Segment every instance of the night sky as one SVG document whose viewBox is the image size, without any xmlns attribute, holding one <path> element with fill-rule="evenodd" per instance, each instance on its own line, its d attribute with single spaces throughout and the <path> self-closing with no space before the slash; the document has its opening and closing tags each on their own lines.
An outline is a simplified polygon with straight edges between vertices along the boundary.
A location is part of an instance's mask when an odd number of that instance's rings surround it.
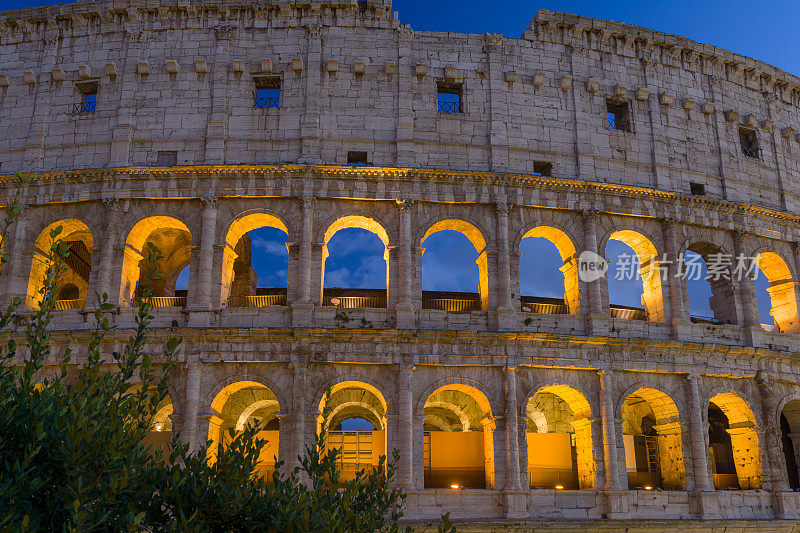
<svg viewBox="0 0 800 533">
<path fill-rule="evenodd" d="M 487 33 L 498 33 L 519 38 L 538 8 L 618 21 L 685 36 L 702 43 L 709 43 L 768 63 L 793 73 L 800 73 L 800 33 L 796 31 L 796 22 L 800 17 L 800 1 L 707 0 L 699 3 L 695 0 L 621 0 L 613 2 L 578 0 L 503 1 L 490 3 L 476 0 L 394 0 L 393 9 L 399 12 L 400 21 L 417 30 Z M 385 288 L 385 266 L 381 240 L 363 230 L 342 230 L 331 239 L 324 286 L 371 288 Z M 425 243 L 423 286 L 425 290 L 477 291 L 476 251 L 465 238 L 453 232 L 441 232 L 431 236 Z M 563 278 L 558 268 L 561 262 L 553 245 L 542 239 L 528 238 L 521 245 L 521 291 L 523 295 L 563 297 Z M 287 265 L 286 236 L 276 230 L 262 229 L 251 232 L 254 254 L 253 265 L 259 276 L 259 286 L 284 286 Z M 612 304 L 640 305 L 641 283 L 615 281 L 613 273 L 617 254 L 631 252 L 626 246 L 612 241 L 605 252 L 611 261 L 609 282 Z M 692 314 L 708 315 L 708 283 L 700 281 L 689 283 Z M 764 275 L 755 280 L 762 322 L 772 324 Z M 0 10 L 4 10 L 60 3 L 39 0 L 0 0 Z M 186 273 L 179 280 L 178 288 L 187 286 Z"/>
</svg>

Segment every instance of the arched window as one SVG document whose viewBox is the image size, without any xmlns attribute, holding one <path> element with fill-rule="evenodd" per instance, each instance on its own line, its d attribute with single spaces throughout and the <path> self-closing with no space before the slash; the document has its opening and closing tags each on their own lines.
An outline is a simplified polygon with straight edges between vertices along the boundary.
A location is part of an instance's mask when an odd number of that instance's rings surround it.
<svg viewBox="0 0 800 533">
<path fill-rule="evenodd" d="M 342 308 L 386 308 L 388 300 L 388 235 L 383 227 L 375 220 L 362 216 L 347 216 L 339 219 L 326 230 L 323 251 L 323 290 L 322 299 L 323 305 L 330 305 Z"/>
<path fill-rule="evenodd" d="M 761 487 L 762 472 L 759 441 L 756 429 L 755 417 L 749 405 L 740 397 L 732 393 L 720 393 L 710 399 L 708 410 L 709 451 L 711 460 L 714 485 L 716 489 L 757 489 Z"/>
<path fill-rule="evenodd" d="M 798 319 L 798 311 L 794 280 L 786 262 L 775 252 L 762 252 L 757 257 L 758 269 L 756 273 L 755 286 L 761 324 L 767 329 L 774 329 L 780 332 L 789 333 L 800 333 L 800 323 Z"/>
<path fill-rule="evenodd" d="M 466 312 L 488 308 L 488 268 L 483 235 L 471 224 L 458 220 L 445 220 L 434 224 L 428 230 L 420 242 L 424 246 L 422 260 L 422 298 L 423 309 L 434 309 L 457 312 Z"/>
<path fill-rule="evenodd" d="M 800 400 L 793 400 L 786 403 L 781 412 L 780 417 L 781 440 L 786 468 L 786 474 L 789 486 L 792 490 L 796 490 L 800 489 L 800 470 L 798 469 L 800 464 L 800 433 Z"/>
<path fill-rule="evenodd" d="M 250 212 L 239 216 L 233 222 L 226 236 L 223 257 L 221 304 L 231 307 L 262 307 L 270 305 L 286 305 L 288 284 L 289 258 L 287 247 L 288 233 L 286 226 L 280 219 L 271 214 L 263 212 Z"/>
<path fill-rule="evenodd" d="M 609 297 L 612 318 L 618 318 L 660 321 L 665 319 L 661 286 L 662 280 L 656 247 L 643 235 L 630 229 L 613 232 L 606 245 L 605 258 L 610 261 L 608 273 Z"/>
<path fill-rule="evenodd" d="M 594 488 L 595 474 L 591 429 L 591 411 L 588 401 L 581 393 L 565 385 L 552 385 L 540 389 L 529 399 L 526 407 L 527 417 L 527 428 L 528 468 L 529 486 L 534 489 L 580 490 L 590 490 Z"/>
<path fill-rule="evenodd" d="M 337 458 L 341 472 L 340 481 L 345 482 L 353 480 L 359 470 L 378 467 L 381 456 L 386 456 L 386 404 L 383 395 L 375 388 L 365 383 L 353 381 L 339 383 L 331 389 L 331 394 L 327 407 L 323 398 L 320 403 L 320 417 L 318 421 L 319 428 L 325 423 L 328 429 L 326 445 L 328 449 L 335 448 L 339 450 Z"/>
<path fill-rule="evenodd" d="M 488 401 L 482 393 L 472 386 L 454 384 L 440 387 L 427 398 L 424 407 L 423 434 L 424 460 L 424 488 L 453 488 L 494 489 L 494 455 L 493 432 L 495 426 Z"/>
<path fill-rule="evenodd" d="M 674 490 L 683 490 L 685 486 L 685 471 L 682 440 L 678 409 L 670 397 L 662 392 L 651 388 L 642 388 L 630 395 L 625 401 L 622 408 L 623 422 L 623 441 L 628 483 L 629 489 L 653 490 L 657 489 Z"/>
<path fill-rule="evenodd" d="M 258 475 L 266 479 L 271 480 L 279 450 L 279 434 L 280 424 L 279 419 L 280 407 L 276 397 L 270 389 L 262 384 L 252 381 L 240 381 L 229 385 L 219 392 L 212 403 L 212 415 L 209 422 L 208 440 L 212 441 L 209 451 L 209 460 L 213 463 L 216 459 L 219 448 L 228 446 L 232 438 L 229 431 L 240 432 L 249 424 L 256 425 L 260 430 L 255 437 L 266 441 L 260 452 L 257 470 Z"/>
<path fill-rule="evenodd" d="M 690 317 L 693 322 L 705 322 L 717 324 L 737 324 L 734 289 L 732 271 L 726 259 L 730 257 L 715 245 L 705 242 L 697 242 L 689 246 L 683 257 L 683 270 L 686 281 L 690 308 Z M 711 270 L 707 267 L 711 263 Z"/>
<path fill-rule="evenodd" d="M 519 250 L 520 254 L 519 272 L 520 286 L 520 300 L 523 311 L 552 314 L 580 314 L 580 295 L 577 271 L 576 251 L 572 242 L 564 232 L 553 227 L 539 226 L 527 232 L 521 241 Z"/>
</svg>

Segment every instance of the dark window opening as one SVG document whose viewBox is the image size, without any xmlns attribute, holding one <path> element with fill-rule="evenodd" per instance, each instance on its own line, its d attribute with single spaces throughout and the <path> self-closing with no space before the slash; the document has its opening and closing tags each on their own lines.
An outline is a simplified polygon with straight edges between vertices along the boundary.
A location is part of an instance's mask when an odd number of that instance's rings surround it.
<svg viewBox="0 0 800 533">
<path fill-rule="evenodd" d="M 280 77 L 276 76 L 258 76 L 254 78 L 255 87 L 254 100 L 254 107 L 259 109 L 276 108 L 280 108 L 281 82 Z"/>
<path fill-rule="evenodd" d="M 354 166 L 365 166 L 369 165 L 367 158 L 367 151 L 348 151 L 347 158 L 347 164 Z"/>
<path fill-rule="evenodd" d="M 696 183 L 692 182 L 690 182 L 690 191 L 692 195 L 701 196 L 705 196 L 705 188 L 703 184 Z"/>
<path fill-rule="evenodd" d="M 437 94 L 438 112 L 443 113 L 463 113 L 462 96 L 462 85 L 460 84 L 438 82 L 437 87 Z"/>
<path fill-rule="evenodd" d="M 157 156 L 157 166 L 175 166 L 177 163 L 177 151 L 158 151 Z"/>
<path fill-rule="evenodd" d="M 367 0 L 358 0 L 358 6 L 359 10 L 363 11 L 367 9 Z"/>
<path fill-rule="evenodd" d="M 626 132 L 632 131 L 630 113 L 628 104 L 624 102 L 619 102 L 611 100 L 606 100 L 608 127 L 611 130 L 618 130 Z"/>
<path fill-rule="evenodd" d="M 758 139 L 755 130 L 747 128 L 739 128 L 739 136 L 741 148 L 741 153 L 747 157 L 756 158 L 760 158 L 760 149 L 758 143 Z"/>
<path fill-rule="evenodd" d="M 77 88 L 80 94 L 80 102 L 75 104 L 74 109 L 74 113 L 92 113 L 96 111 L 98 86 L 97 82 L 86 82 L 77 85 Z"/>
<path fill-rule="evenodd" d="M 533 175 L 538 176 L 548 177 L 552 176 L 552 163 L 546 162 L 534 162 L 533 167 Z"/>
</svg>

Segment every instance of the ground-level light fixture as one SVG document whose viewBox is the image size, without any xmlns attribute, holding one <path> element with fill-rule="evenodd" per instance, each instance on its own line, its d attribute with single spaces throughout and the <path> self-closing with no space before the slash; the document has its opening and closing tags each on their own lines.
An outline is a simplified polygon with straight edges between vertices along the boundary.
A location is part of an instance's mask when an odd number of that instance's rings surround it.
<svg viewBox="0 0 800 533">
<path fill-rule="evenodd" d="M 653 487 L 649 485 L 648 485 L 644 487 L 644 490 L 649 491 L 653 489 Z"/>
<path fill-rule="evenodd" d="M 155 431 L 157 432 L 161 432 L 163 428 L 163 425 L 160 423 L 159 423 L 155 425 Z"/>
<path fill-rule="evenodd" d="M 560 484 L 557 484 L 555 487 L 556 490 L 563 490 L 564 488 L 564 486 Z"/>
<path fill-rule="evenodd" d="M 459 484 L 455 483 L 454 483 L 450 485 L 451 490 L 452 489 L 459 489 L 462 487 Z"/>
</svg>

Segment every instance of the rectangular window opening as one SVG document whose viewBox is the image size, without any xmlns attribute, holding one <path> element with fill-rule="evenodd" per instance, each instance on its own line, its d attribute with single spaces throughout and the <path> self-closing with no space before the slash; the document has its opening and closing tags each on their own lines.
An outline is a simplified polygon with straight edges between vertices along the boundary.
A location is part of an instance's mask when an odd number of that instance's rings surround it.
<svg viewBox="0 0 800 533">
<path fill-rule="evenodd" d="M 608 128 L 611 130 L 617 130 L 627 132 L 632 132 L 629 105 L 625 102 L 621 102 L 613 100 L 606 100 Z"/>
<path fill-rule="evenodd" d="M 536 176 L 548 177 L 552 176 L 552 163 L 546 162 L 534 162 L 533 167 L 533 174 Z"/>
<path fill-rule="evenodd" d="M 255 88 L 254 97 L 254 107 L 258 109 L 280 108 L 281 80 L 279 76 L 256 76 L 254 79 Z"/>
<path fill-rule="evenodd" d="M 690 191 L 692 195 L 701 196 L 705 196 L 705 188 L 703 184 L 692 182 L 690 182 Z"/>
<path fill-rule="evenodd" d="M 177 166 L 177 151 L 158 151 L 157 156 L 157 166 L 163 166 L 161 167 L 172 166 Z"/>
<path fill-rule="evenodd" d="M 367 153 L 366 151 L 348 151 L 347 156 L 347 164 L 353 166 L 368 166 Z"/>
<path fill-rule="evenodd" d="M 74 105 L 74 113 L 92 113 L 96 111 L 97 102 L 98 84 L 96 81 L 84 82 L 75 85 L 80 95 L 80 101 Z"/>
<path fill-rule="evenodd" d="M 739 136 L 741 148 L 741 152 L 744 156 L 752 158 L 760 158 L 760 149 L 758 143 L 758 139 L 755 130 L 747 128 L 739 128 Z"/>
<path fill-rule="evenodd" d="M 443 113 L 463 113 L 462 92 L 462 85 L 459 83 L 453 83 L 437 82 L 437 94 L 438 112 Z"/>
</svg>

